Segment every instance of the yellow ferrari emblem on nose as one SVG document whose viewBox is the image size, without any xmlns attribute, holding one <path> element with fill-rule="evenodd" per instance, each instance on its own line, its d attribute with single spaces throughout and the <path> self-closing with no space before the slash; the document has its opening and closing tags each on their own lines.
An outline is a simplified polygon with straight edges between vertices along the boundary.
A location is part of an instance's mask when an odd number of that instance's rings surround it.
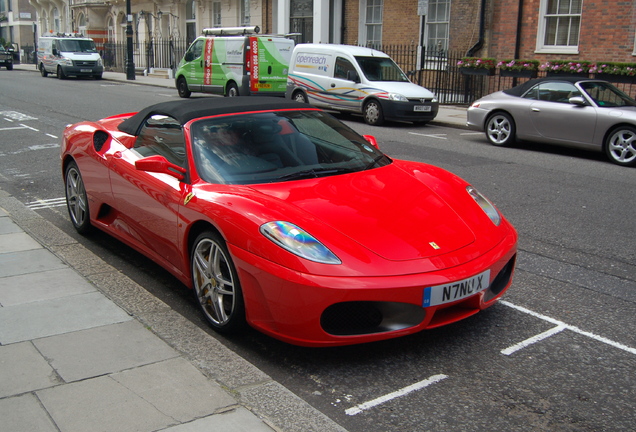
<svg viewBox="0 0 636 432">
<path fill-rule="evenodd" d="M 439 247 L 435 242 L 429 242 L 429 244 L 433 249 L 438 250 L 440 249 L 440 245 Z"/>
<path fill-rule="evenodd" d="M 184 200 L 183 206 L 187 205 L 194 196 L 195 195 L 191 192 L 189 193 L 188 193 Z"/>
</svg>

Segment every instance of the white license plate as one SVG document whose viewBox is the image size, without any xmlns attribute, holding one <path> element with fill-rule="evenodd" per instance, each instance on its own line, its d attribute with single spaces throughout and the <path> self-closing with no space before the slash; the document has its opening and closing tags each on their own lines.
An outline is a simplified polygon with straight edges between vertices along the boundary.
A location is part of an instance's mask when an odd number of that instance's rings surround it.
<svg viewBox="0 0 636 432">
<path fill-rule="evenodd" d="M 489 284 L 490 270 L 487 270 L 477 275 L 463 280 L 457 281 L 447 284 L 428 287 L 424 288 L 423 301 L 423 306 L 426 307 L 449 303 L 469 297 L 487 288 Z"/>
<path fill-rule="evenodd" d="M 92 69 L 80 69 L 80 72 L 83 73 L 91 73 L 92 71 Z"/>
<path fill-rule="evenodd" d="M 421 105 L 415 105 L 414 107 L 414 111 L 417 112 L 430 112 L 431 110 L 431 106 Z"/>
</svg>

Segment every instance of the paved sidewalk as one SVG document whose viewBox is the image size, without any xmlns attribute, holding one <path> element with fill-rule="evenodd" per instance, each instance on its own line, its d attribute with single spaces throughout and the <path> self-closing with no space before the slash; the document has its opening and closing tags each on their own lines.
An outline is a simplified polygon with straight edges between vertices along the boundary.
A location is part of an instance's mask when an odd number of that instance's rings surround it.
<svg viewBox="0 0 636 432">
<path fill-rule="evenodd" d="M 177 313 L 11 196 L 0 190 L 0 430 L 9 432 L 164 431 L 176 432 L 217 431 L 227 432 L 318 431 L 341 432 L 345 430 Z"/>
<path fill-rule="evenodd" d="M 462 106 L 448 105 L 441 105 L 438 114 L 431 124 L 460 128 L 466 128 L 466 107 Z M 174 79 L 169 79 L 147 76 L 136 76 L 134 80 L 127 80 L 126 74 L 114 72 L 104 72 L 103 79 L 113 81 L 125 82 L 136 85 L 148 85 L 173 89 L 176 96 L 177 94 Z M 19 65 L 14 65 L 14 70 L 30 71 L 39 73 L 33 64 L 21 64 Z"/>
</svg>

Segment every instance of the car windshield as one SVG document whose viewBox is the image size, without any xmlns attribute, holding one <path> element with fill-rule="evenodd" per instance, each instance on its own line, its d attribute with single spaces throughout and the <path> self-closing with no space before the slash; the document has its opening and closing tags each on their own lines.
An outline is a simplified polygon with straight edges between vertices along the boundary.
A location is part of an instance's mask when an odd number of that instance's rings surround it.
<svg viewBox="0 0 636 432">
<path fill-rule="evenodd" d="M 257 113 L 209 118 L 194 122 L 191 127 L 191 139 L 197 172 L 203 180 L 210 183 L 233 184 L 247 184 L 268 183 L 321 177 L 355 172 L 390 164 L 391 160 L 357 133 L 327 113 L 316 111 L 281 111 L 283 112 Z"/>
<path fill-rule="evenodd" d="M 400 68 L 389 57 L 371 57 L 355 56 L 356 59 L 368 81 L 387 81 L 408 82 L 409 80 Z"/>
<path fill-rule="evenodd" d="M 92 40 L 70 39 L 59 39 L 59 51 L 64 52 L 75 52 L 73 53 L 84 52 L 93 53 L 97 52 L 94 42 Z"/>
<path fill-rule="evenodd" d="M 594 101 L 599 107 L 613 107 L 636 106 L 636 101 L 611 84 L 606 82 L 589 81 L 587 82 L 582 82 L 579 84 Z"/>
</svg>

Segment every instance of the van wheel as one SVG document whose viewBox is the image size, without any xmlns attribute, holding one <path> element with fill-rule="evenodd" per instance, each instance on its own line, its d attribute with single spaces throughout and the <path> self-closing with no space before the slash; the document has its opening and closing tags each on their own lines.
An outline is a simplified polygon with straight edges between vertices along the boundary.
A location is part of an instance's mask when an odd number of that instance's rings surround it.
<svg viewBox="0 0 636 432">
<path fill-rule="evenodd" d="M 292 99 L 298 102 L 304 103 L 308 103 L 308 100 L 306 95 L 301 91 L 297 91 L 293 94 Z"/>
<path fill-rule="evenodd" d="M 61 67 L 62 66 L 58 66 L 57 71 L 57 78 L 61 80 L 65 79 L 66 77 L 66 76 L 63 71 Z"/>
<path fill-rule="evenodd" d="M 94 75 L 94 79 L 99 80 L 101 80 L 103 76 L 101 75 L 103 74 L 96 74 L 98 75 Z"/>
<path fill-rule="evenodd" d="M 384 118 L 381 105 L 377 100 L 370 100 L 364 105 L 363 112 L 365 122 L 370 125 L 378 126 L 384 124 Z"/>
<path fill-rule="evenodd" d="M 239 96 L 239 90 L 235 83 L 230 83 L 227 88 L 227 91 L 226 96 L 229 97 L 235 97 Z"/>
<path fill-rule="evenodd" d="M 7 63 L 6 68 L 8 71 L 13 70 L 13 64 L 11 63 L 9 64 L 8 65 Z"/>
<path fill-rule="evenodd" d="M 40 64 L 39 69 L 42 77 L 46 77 L 48 76 L 48 72 L 45 69 L 43 64 Z"/>
<path fill-rule="evenodd" d="M 191 94 L 191 92 L 188 87 L 186 79 L 184 77 L 180 77 L 177 81 L 177 87 L 178 93 L 181 98 L 189 98 Z"/>
</svg>

